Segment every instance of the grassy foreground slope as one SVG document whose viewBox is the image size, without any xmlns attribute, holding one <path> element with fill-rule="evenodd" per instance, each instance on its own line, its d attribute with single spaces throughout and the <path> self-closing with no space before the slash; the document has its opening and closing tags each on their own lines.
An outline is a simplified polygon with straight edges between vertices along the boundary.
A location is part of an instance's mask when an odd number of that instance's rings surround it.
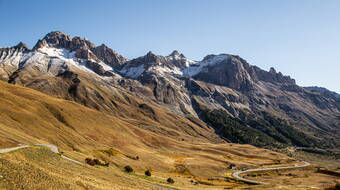
<svg viewBox="0 0 340 190">
<path fill-rule="evenodd" d="M 174 188 L 166 184 L 164 179 L 162 183 L 156 183 L 157 179 L 143 180 L 143 178 L 133 175 L 127 174 L 114 167 L 93 167 L 86 165 L 78 165 L 61 158 L 58 154 L 53 153 L 47 149 L 42 147 L 35 147 L 31 148 L 22 149 L 6 154 L 0 156 L 0 169 L 1 173 L 0 180 L 0 189 L 39 189 L 43 190 L 48 189 L 98 189 L 138 189 L 135 187 L 142 187 L 142 189 L 174 189 Z"/>
<path fill-rule="evenodd" d="M 0 187 L 6 188 L 15 187 L 3 179 L 16 179 L 15 184 L 26 189 L 47 189 L 53 184 L 58 184 L 59 189 L 113 189 L 113 187 L 120 189 L 153 189 L 153 184 L 162 185 L 167 177 L 173 177 L 176 182 L 172 187 L 183 189 L 187 188 L 192 189 L 211 188 L 208 184 L 219 185 L 230 187 L 242 186 L 242 184 L 231 180 L 218 180 L 218 178 L 231 172 L 229 166 L 234 165 L 238 168 L 254 168 L 280 164 L 294 164 L 294 160 L 281 154 L 247 145 L 243 145 L 213 142 L 204 136 L 212 136 L 213 131 L 197 125 L 184 117 L 174 116 L 160 108 L 154 108 L 162 118 L 170 118 L 159 123 L 146 122 L 146 120 L 137 120 L 133 118 L 120 118 L 100 112 L 70 101 L 55 98 L 25 87 L 0 82 L 0 149 L 24 144 L 30 145 L 40 143 L 53 144 L 59 147 L 64 154 L 82 162 L 88 157 L 111 163 L 109 168 L 99 167 L 79 166 L 61 159 L 57 154 L 53 154 L 44 148 L 30 148 L 0 155 L 0 169 L 1 173 Z M 129 175 L 120 172 L 125 165 L 131 165 L 135 170 L 137 174 Z M 142 175 L 146 169 L 152 170 L 153 178 L 145 179 Z M 162 189 L 168 188 L 169 184 L 164 184 L 168 187 L 156 186 Z M 172 124 L 162 125 L 164 121 Z M 33 175 L 25 174 L 31 170 Z M 166 126 L 177 125 L 177 129 L 173 127 Z M 202 137 L 194 135 L 202 133 Z M 192 181 L 200 183 L 194 185 Z M 181 140 L 177 139 L 180 134 Z M 217 180 L 207 180 L 213 178 Z"/>
</svg>

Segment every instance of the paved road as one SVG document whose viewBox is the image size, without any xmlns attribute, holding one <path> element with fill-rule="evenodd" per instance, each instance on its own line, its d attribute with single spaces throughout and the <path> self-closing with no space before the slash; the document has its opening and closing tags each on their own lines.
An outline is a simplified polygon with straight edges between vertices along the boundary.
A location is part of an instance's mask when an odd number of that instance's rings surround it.
<svg viewBox="0 0 340 190">
<path fill-rule="evenodd" d="M 242 171 L 238 171 L 232 174 L 233 177 L 239 180 L 243 181 L 247 183 L 254 184 L 269 184 L 265 182 L 263 182 L 255 181 L 243 178 L 238 175 L 249 172 L 264 171 L 276 170 L 283 169 L 291 169 L 305 167 L 310 165 L 310 163 L 303 161 L 305 163 L 301 165 L 294 164 L 296 165 L 291 166 L 281 167 L 268 168 L 250 169 Z M 31 146 L 26 145 L 23 145 L 19 146 L 10 148 L 0 149 L 0 153 L 6 153 L 17 150 L 23 148 L 27 148 Z M 38 146 L 42 146 L 46 147 L 55 153 L 59 153 L 58 147 L 53 145 L 43 144 L 35 144 Z M 62 158 L 78 164 L 82 165 L 84 164 L 80 162 L 68 157 L 61 155 Z"/>
<path fill-rule="evenodd" d="M 0 149 L 0 153 L 6 153 L 14 151 L 19 149 L 31 147 L 31 146 L 26 145 L 23 145 L 19 146 L 10 148 Z M 36 144 L 36 146 L 41 146 L 46 147 L 52 151 L 53 152 L 58 154 L 59 152 L 58 147 L 53 145 L 43 144 Z M 78 164 L 82 165 L 84 164 L 71 158 L 67 157 L 63 155 L 61 155 L 62 158 Z"/>
<path fill-rule="evenodd" d="M 263 184 L 267 184 L 269 183 L 263 182 L 255 181 L 243 178 L 238 175 L 249 172 L 264 171 L 276 170 L 283 169 L 291 169 L 305 167 L 310 165 L 310 163 L 303 161 L 304 163 L 302 165 L 298 165 L 296 164 L 292 166 L 281 167 L 267 168 L 251 169 L 242 171 L 238 171 L 232 174 L 233 177 L 239 180 L 243 181 L 247 183 L 260 185 Z"/>
<path fill-rule="evenodd" d="M 9 152 L 23 148 L 26 148 L 30 146 L 24 145 L 20 146 L 19 146 L 11 148 L 0 149 L 0 153 L 5 153 Z"/>
</svg>

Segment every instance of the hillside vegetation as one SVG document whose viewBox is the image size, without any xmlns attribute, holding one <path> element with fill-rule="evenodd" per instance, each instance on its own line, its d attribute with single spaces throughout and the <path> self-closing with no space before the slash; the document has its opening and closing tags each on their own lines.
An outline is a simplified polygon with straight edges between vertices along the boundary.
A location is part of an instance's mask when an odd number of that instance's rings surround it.
<svg viewBox="0 0 340 190">
<path fill-rule="evenodd" d="M 206 111 L 202 112 L 202 117 L 205 121 L 216 129 L 220 135 L 234 143 L 251 144 L 262 147 L 275 147 L 280 148 L 290 146 L 308 147 L 313 146 L 317 144 L 317 140 L 313 139 L 306 135 L 302 132 L 286 124 L 282 121 L 271 116 L 267 115 L 265 116 L 266 120 L 254 117 L 248 117 L 243 121 L 239 119 L 233 117 L 229 115 L 226 111 L 222 110 L 214 110 L 210 111 Z M 317 146 L 323 146 L 322 144 Z"/>
</svg>

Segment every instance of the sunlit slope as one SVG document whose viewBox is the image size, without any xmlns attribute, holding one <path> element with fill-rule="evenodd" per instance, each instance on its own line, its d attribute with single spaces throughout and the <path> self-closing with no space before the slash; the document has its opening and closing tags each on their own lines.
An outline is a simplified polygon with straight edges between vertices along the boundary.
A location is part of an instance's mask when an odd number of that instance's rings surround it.
<svg viewBox="0 0 340 190">
<path fill-rule="evenodd" d="M 1 82 L 0 104 L 1 116 L 1 145 L 4 146 L 14 145 L 18 143 L 31 143 L 46 142 L 53 143 L 62 147 L 73 147 L 86 148 L 94 146 L 101 146 L 112 143 L 117 139 L 117 136 L 132 135 L 132 131 L 127 128 L 127 124 L 117 119 L 79 105 L 72 102 L 54 98 L 43 94 L 36 91 L 21 87 L 7 84 Z M 134 142 L 132 137 L 130 143 Z"/>
<path fill-rule="evenodd" d="M 118 143 L 122 145 L 128 144 L 133 145 L 137 136 L 150 131 L 142 129 L 148 125 L 150 130 L 174 138 L 194 136 L 198 133 L 204 135 L 210 135 L 211 129 L 207 128 L 203 129 L 188 120 L 188 119 L 173 115 L 156 108 L 149 106 L 156 115 L 161 115 L 160 123 L 150 119 L 144 111 L 136 110 L 131 106 L 132 111 L 142 119 L 124 118 L 125 121 L 86 107 L 70 101 L 54 98 L 34 90 L 15 85 L 0 82 L 0 86 L 1 90 L 0 95 L 1 125 L 3 129 L 1 132 L 1 145 L 5 146 L 18 143 L 45 141 L 46 142 L 54 143 L 62 147 L 73 147 L 80 146 L 78 149 L 89 147 L 97 147 L 114 144 L 117 139 L 123 139 Z M 150 138 L 155 134 L 150 134 L 145 138 Z M 204 141 L 204 138 L 197 138 L 195 139 Z M 188 133 L 180 134 L 182 130 Z M 152 143 L 152 140 L 148 141 Z"/>
<path fill-rule="evenodd" d="M 0 182 L 0 189 L 37 189 L 51 189 L 60 190 L 67 189 L 80 190 L 89 189 L 93 190 L 104 189 L 110 190 L 131 189 L 174 189 L 165 183 L 165 179 L 152 178 L 149 181 L 137 176 L 124 173 L 121 169 L 113 166 L 109 167 L 93 167 L 86 165 L 78 165 L 61 158 L 58 154 L 53 153 L 47 149 L 42 147 L 32 147 L 30 148 L 22 149 L 9 153 L 0 155 L 0 169 L 1 173 Z M 164 183 L 155 183 L 156 179 Z"/>
<path fill-rule="evenodd" d="M 203 136 L 196 136 L 197 132 L 209 136 L 209 131 L 180 116 L 175 117 L 159 108 L 155 108 L 158 114 L 167 115 L 162 117 L 171 119 L 163 121 L 182 124 L 176 128 L 163 127 L 161 123 L 149 123 L 132 118 L 123 120 L 115 117 L 83 106 L 73 102 L 55 98 L 25 87 L 0 82 L 0 148 L 16 146 L 20 144 L 30 144 L 43 143 L 56 145 L 67 155 L 82 162 L 87 157 L 92 157 L 111 163 L 120 168 L 130 164 L 137 171 L 143 172 L 147 168 L 164 175 L 177 175 L 201 177 L 206 179 L 213 176 L 224 176 L 230 164 L 234 164 L 238 167 L 259 167 L 263 165 L 268 165 L 282 163 L 290 163 L 294 160 L 280 154 L 248 145 L 242 145 L 223 143 L 213 143 Z M 134 159 L 138 155 L 138 160 Z"/>
</svg>

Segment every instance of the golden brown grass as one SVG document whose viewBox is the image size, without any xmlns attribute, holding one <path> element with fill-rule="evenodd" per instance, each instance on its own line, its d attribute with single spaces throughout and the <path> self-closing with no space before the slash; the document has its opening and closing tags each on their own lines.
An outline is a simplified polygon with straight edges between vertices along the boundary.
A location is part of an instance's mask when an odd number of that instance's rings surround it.
<svg viewBox="0 0 340 190">
<path fill-rule="evenodd" d="M 165 184 L 158 183 L 153 183 L 131 175 L 126 174 L 115 167 L 93 167 L 85 165 L 83 166 L 73 163 L 63 159 L 58 155 L 51 152 L 47 149 L 40 147 L 33 148 L 22 149 L 11 153 L 0 155 L 0 170 L 3 177 L 0 180 L 0 185 L 5 189 L 77 189 L 81 190 L 86 189 L 96 190 L 97 189 L 138 189 L 139 186 L 143 189 L 153 189 L 157 188 L 168 189 L 173 189 Z"/>
<path fill-rule="evenodd" d="M 82 162 L 88 157 L 99 159 L 106 162 L 110 162 L 110 168 L 75 165 L 42 148 L 34 148 L 0 155 L 1 171 L 6 178 L 1 179 L 0 187 L 7 189 L 25 187 L 30 190 L 33 185 L 35 189 L 93 189 L 150 189 L 155 188 L 164 189 L 168 188 L 191 189 L 220 189 L 226 187 L 242 187 L 245 185 L 224 179 L 230 163 L 234 164 L 239 168 L 254 168 L 276 164 L 279 159 L 281 164 L 291 163 L 291 158 L 278 153 L 248 145 L 221 143 L 214 134 L 212 130 L 203 124 L 198 125 L 199 120 L 194 123 L 185 117 L 173 114 L 159 107 L 150 105 L 157 115 L 158 121 L 154 120 L 135 109 L 135 107 L 126 105 L 123 110 L 134 112 L 135 117 L 123 117 L 111 115 L 89 108 L 73 102 L 52 97 L 34 90 L 19 86 L 0 82 L 0 149 L 25 144 L 31 145 L 38 143 L 53 144 L 59 147 L 64 154 Z M 122 168 L 127 165 L 132 166 L 136 172 L 135 174 L 125 174 Z M 174 185 L 163 184 L 169 176 L 175 180 Z M 143 172 L 147 169 L 152 169 L 152 177 L 145 177 Z M 190 180 L 202 182 L 197 184 L 193 184 Z M 7 178 L 11 181 L 2 180 Z M 137 99 L 133 101 L 142 101 Z M 138 160 L 134 158 L 138 156 Z"/>
</svg>

